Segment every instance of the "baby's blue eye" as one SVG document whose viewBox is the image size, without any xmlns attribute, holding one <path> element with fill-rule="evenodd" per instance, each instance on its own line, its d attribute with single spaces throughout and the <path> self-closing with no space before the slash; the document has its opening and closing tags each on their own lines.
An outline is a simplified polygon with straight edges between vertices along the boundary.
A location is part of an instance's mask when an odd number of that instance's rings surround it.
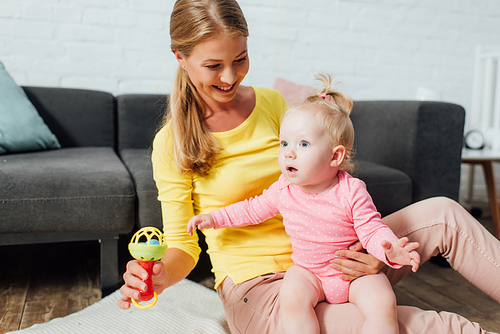
<svg viewBox="0 0 500 334">
<path fill-rule="evenodd" d="M 287 147 L 288 145 L 289 144 L 285 141 L 281 142 L 281 144 L 282 147 Z"/>
<path fill-rule="evenodd" d="M 300 144 L 301 147 L 308 147 L 309 145 L 309 143 L 305 141 L 302 141 Z"/>
</svg>

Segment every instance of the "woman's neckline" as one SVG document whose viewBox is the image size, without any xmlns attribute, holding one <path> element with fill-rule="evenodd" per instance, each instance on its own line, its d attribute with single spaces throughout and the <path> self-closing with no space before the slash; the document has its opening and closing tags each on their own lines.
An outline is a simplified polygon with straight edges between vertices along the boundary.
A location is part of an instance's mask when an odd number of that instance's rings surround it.
<svg viewBox="0 0 500 334">
<path fill-rule="evenodd" d="M 253 118 L 254 112 L 255 109 L 258 104 L 257 99 L 258 101 L 258 94 L 254 88 L 255 87 L 249 86 L 245 86 L 250 89 L 251 89 L 250 94 L 252 94 L 253 100 L 253 107 L 252 107 L 250 112 L 240 123 L 236 125 L 231 128 L 220 131 L 210 131 L 215 135 L 221 135 L 230 134 L 242 128 L 246 124 Z"/>
</svg>

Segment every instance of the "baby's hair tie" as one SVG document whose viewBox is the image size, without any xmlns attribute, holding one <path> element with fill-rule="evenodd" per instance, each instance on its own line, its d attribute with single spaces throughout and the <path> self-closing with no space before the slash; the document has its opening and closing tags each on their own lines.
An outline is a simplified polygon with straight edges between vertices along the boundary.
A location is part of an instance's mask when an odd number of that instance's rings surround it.
<svg viewBox="0 0 500 334">
<path fill-rule="evenodd" d="M 326 100 L 327 96 L 326 93 L 322 93 L 320 96 L 324 99 Z"/>
</svg>

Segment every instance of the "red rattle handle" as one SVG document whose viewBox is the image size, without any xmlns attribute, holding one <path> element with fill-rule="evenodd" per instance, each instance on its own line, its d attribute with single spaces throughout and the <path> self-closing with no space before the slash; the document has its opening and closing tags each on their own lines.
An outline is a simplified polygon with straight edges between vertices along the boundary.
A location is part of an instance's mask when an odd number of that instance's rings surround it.
<svg viewBox="0 0 500 334">
<path fill-rule="evenodd" d="M 143 280 L 147 285 L 147 289 L 148 290 L 144 291 L 140 289 L 137 289 L 141 294 L 139 301 L 147 301 L 153 298 L 154 296 L 154 290 L 152 278 L 153 275 L 152 272 L 153 267 L 156 261 L 150 261 L 138 260 L 138 261 L 142 268 L 146 270 L 148 274 L 148 278 L 144 280 L 143 278 Z"/>
</svg>

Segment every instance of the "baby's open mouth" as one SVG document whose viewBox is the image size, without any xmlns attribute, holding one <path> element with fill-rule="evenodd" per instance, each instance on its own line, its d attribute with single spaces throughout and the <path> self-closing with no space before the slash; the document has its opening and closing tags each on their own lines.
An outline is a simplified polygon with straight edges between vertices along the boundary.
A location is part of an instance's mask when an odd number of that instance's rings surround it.
<svg viewBox="0 0 500 334">
<path fill-rule="evenodd" d="M 286 170 L 292 173 L 299 171 L 295 168 L 291 166 L 287 166 L 289 167 L 286 167 Z"/>
</svg>

